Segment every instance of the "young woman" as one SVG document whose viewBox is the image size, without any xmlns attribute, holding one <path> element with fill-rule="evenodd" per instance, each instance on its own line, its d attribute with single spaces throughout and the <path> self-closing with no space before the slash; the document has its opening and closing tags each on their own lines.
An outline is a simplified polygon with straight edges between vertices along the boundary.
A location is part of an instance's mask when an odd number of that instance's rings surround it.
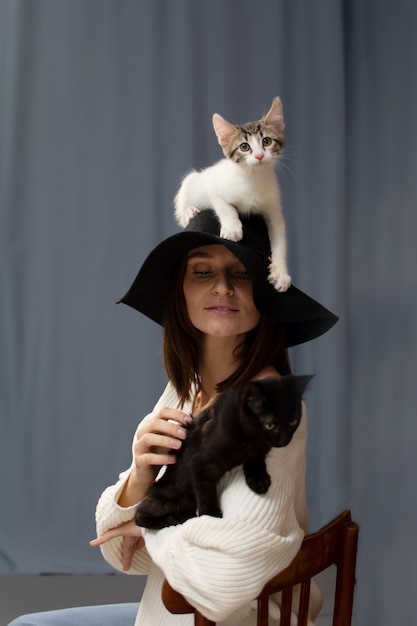
<svg viewBox="0 0 417 626">
<path fill-rule="evenodd" d="M 239 243 L 219 238 L 219 225 L 214 213 L 205 210 L 193 218 L 185 230 L 163 241 L 149 255 L 128 292 L 121 300 L 164 326 L 164 356 L 169 382 L 153 411 L 141 421 L 134 436 L 132 465 L 115 484 L 106 489 L 98 502 L 96 516 L 98 537 L 91 545 L 100 546 L 105 559 L 115 568 L 133 574 L 147 574 L 147 581 L 134 626 L 169 626 L 190 624 L 190 616 L 171 616 L 161 601 L 161 588 L 164 577 L 207 617 L 226 626 L 252 626 L 257 623 L 253 600 L 269 578 L 289 564 L 294 557 L 308 528 L 305 481 L 307 429 L 305 407 L 301 423 L 289 445 L 284 448 L 273 448 L 266 458 L 272 485 L 264 496 L 257 495 L 247 487 L 241 467 L 228 472 L 219 483 L 223 518 L 203 516 L 157 531 L 140 528 L 133 522 L 136 506 L 146 494 L 161 467 L 176 462 L 172 451 L 181 447 L 186 437 L 185 425 L 220 392 L 241 382 L 268 376 L 278 377 L 291 372 L 286 348 L 311 339 L 327 331 L 337 320 L 336 316 L 293 286 L 285 293 L 278 293 L 268 281 L 270 246 L 265 222 L 257 216 L 243 218 L 244 236 Z M 83 609 L 75 609 L 77 623 L 69 611 L 51 612 L 17 619 L 12 626 L 83 624 Z M 312 624 L 321 606 L 321 594 L 315 586 L 312 590 L 310 611 Z M 114 608 L 108 607 L 108 619 L 103 621 L 102 606 L 95 609 L 97 620 L 84 623 L 110 626 Z M 279 600 L 272 607 L 271 618 L 279 616 Z M 54 613 L 55 621 L 43 621 Z"/>
</svg>

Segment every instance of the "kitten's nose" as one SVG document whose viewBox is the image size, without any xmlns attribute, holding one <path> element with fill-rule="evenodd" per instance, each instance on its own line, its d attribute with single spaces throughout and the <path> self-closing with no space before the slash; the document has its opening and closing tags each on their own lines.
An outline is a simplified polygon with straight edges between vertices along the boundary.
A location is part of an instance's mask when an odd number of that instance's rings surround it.
<svg viewBox="0 0 417 626">
<path fill-rule="evenodd" d="M 261 162 L 264 157 L 264 156 L 263 152 L 258 152 L 254 154 L 255 158 Z"/>
</svg>

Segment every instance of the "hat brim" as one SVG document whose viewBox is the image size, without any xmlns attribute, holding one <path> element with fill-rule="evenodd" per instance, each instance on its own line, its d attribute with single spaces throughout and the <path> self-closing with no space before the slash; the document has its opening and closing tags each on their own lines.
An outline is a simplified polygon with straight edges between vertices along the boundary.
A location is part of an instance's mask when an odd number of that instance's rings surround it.
<svg viewBox="0 0 417 626">
<path fill-rule="evenodd" d="M 268 261 L 259 252 L 241 242 L 234 242 L 222 238 L 213 232 L 201 232 L 194 230 L 184 230 L 165 239 L 152 250 L 144 262 L 129 290 L 118 302 L 132 307 L 159 324 L 163 325 L 164 304 L 174 270 L 182 258 L 191 250 L 198 247 L 213 244 L 221 244 L 227 247 L 244 265 L 252 278 L 254 303 L 260 312 L 285 328 L 287 348 L 312 340 L 330 330 L 339 318 L 293 285 L 285 292 L 279 293 L 268 281 Z"/>
</svg>

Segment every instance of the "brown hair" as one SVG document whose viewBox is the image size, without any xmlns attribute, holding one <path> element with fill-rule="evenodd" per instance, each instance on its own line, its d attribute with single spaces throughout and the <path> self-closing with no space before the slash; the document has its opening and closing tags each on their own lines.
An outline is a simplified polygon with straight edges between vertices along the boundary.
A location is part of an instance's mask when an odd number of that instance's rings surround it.
<svg viewBox="0 0 417 626">
<path fill-rule="evenodd" d="M 181 407 L 190 397 L 192 384 L 200 391 L 199 367 L 202 333 L 191 324 L 188 315 L 183 290 L 183 283 L 186 261 L 185 256 L 173 272 L 173 279 L 165 302 L 163 323 L 164 327 L 163 352 L 165 366 L 169 380 L 174 385 L 179 397 Z M 267 365 L 273 364 L 279 373 L 283 375 L 291 373 L 289 360 L 285 342 L 285 333 L 282 327 L 262 314 L 259 325 L 246 335 L 244 342 L 237 347 L 235 355 L 240 362 L 234 373 L 226 379 L 217 383 L 217 388 L 220 392 L 252 379 Z"/>
</svg>

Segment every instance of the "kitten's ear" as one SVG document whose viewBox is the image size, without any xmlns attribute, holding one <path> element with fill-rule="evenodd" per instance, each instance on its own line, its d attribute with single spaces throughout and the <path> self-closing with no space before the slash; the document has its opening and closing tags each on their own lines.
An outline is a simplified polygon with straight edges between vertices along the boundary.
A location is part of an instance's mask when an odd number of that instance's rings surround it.
<svg viewBox="0 0 417 626">
<path fill-rule="evenodd" d="M 275 97 L 273 101 L 270 109 L 263 119 L 264 123 L 272 125 L 276 127 L 278 132 L 282 132 L 284 130 L 285 126 L 283 118 L 283 110 L 281 101 L 279 97 Z"/>
<path fill-rule="evenodd" d="M 298 375 L 296 376 L 292 376 L 293 391 L 301 396 L 307 389 L 309 383 L 315 375 Z"/>
<path fill-rule="evenodd" d="M 214 129 L 219 143 L 222 147 L 228 145 L 236 132 L 236 127 L 232 124 L 226 121 L 223 117 L 216 113 L 214 113 L 212 120 Z"/>
</svg>

